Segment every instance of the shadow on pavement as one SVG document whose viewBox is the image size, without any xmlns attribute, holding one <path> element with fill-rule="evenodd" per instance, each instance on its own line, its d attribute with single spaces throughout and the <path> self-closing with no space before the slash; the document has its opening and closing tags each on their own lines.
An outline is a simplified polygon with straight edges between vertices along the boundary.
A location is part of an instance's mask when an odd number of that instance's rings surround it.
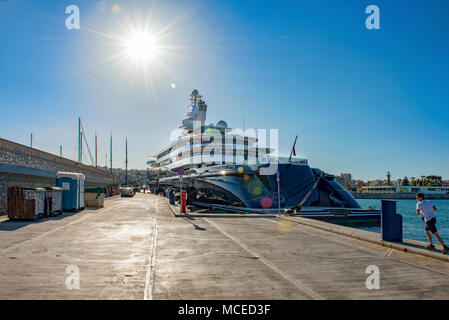
<svg viewBox="0 0 449 320">
<path fill-rule="evenodd" d="M 42 218 L 38 220 L 32 221 L 26 221 L 10 220 L 8 219 L 1 222 L 0 223 L 0 231 L 14 231 L 20 229 L 29 225 L 30 224 L 36 224 L 43 223 L 47 221 L 56 220 L 61 220 L 74 215 L 78 214 L 80 212 L 64 212 L 63 214 L 55 217 Z"/>
<path fill-rule="evenodd" d="M 191 217 L 187 214 L 186 213 L 186 217 L 182 217 L 184 220 L 188 222 L 194 226 L 195 230 L 201 231 L 205 231 L 208 230 L 197 225 L 191 221 L 189 220 L 196 220 L 192 217 Z"/>
</svg>

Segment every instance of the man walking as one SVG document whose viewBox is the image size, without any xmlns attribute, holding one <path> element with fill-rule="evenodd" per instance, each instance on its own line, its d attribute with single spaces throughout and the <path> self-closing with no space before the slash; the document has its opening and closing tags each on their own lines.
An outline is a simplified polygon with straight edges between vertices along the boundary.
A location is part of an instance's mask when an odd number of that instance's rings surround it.
<svg viewBox="0 0 449 320">
<path fill-rule="evenodd" d="M 433 234 L 443 247 L 443 254 L 446 254 L 449 250 L 449 249 L 445 244 L 440 236 L 438 235 L 436 227 L 436 219 L 435 212 L 437 209 L 433 203 L 427 200 L 424 200 L 424 194 L 419 192 L 416 196 L 417 204 L 416 208 L 417 210 L 417 215 L 423 214 L 423 219 L 426 223 L 425 233 L 430 243 L 426 248 L 430 250 L 435 250 L 435 246 L 433 245 L 432 238 L 430 232 Z"/>
</svg>

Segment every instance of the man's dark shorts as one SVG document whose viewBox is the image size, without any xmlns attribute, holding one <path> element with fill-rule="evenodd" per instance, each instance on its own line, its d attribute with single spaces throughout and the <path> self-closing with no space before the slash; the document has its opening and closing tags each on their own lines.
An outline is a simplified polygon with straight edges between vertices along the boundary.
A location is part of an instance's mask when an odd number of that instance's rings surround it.
<svg viewBox="0 0 449 320">
<path fill-rule="evenodd" d="M 436 223 L 436 218 L 432 218 L 432 219 L 426 222 L 426 226 L 425 230 L 428 231 L 433 232 L 431 233 L 435 233 L 437 232 Z"/>
</svg>

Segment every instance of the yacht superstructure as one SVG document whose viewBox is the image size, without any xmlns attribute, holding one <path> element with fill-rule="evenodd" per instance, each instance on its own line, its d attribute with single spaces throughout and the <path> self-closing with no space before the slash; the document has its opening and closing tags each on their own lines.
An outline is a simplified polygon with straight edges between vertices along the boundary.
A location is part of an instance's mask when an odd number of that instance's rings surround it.
<svg viewBox="0 0 449 320">
<path fill-rule="evenodd" d="M 260 158 L 266 162 L 270 161 L 269 155 L 274 149 L 259 145 L 258 139 L 254 136 L 244 135 L 242 130 L 232 130 L 225 121 L 221 120 L 214 124 L 206 125 L 207 105 L 197 90 L 193 90 L 191 95 L 186 118 L 182 121 L 182 125 L 179 127 L 177 139 L 168 146 L 155 155 L 149 163 L 152 169 L 162 168 L 166 170 L 174 170 L 181 166 L 185 169 L 200 168 L 205 166 L 229 164 L 253 164 L 260 163 Z M 294 159 L 295 162 L 301 162 L 307 164 L 307 160 L 303 159 Z"/>
</svg>

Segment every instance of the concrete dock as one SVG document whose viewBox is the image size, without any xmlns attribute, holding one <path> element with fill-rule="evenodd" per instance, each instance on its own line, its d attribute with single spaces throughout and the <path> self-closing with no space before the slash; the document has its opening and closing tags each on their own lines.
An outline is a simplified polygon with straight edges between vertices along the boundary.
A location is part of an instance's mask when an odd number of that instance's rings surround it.
<svg viewBox="0 0 449 320">
<path fill-rule="evenodd" d="M 14 222 L 0 216 L 0 299 L 449 299 L 449 262 L 410 253 L 303 224 L 275 217 L 239 216 L 174 217 L 165 198 L 147 194 L 138 194 L 133 198 L 115 198 L 107 200 L 104 208 L 30 222 Z M 369 266 L 376 266 L 379 271 L 379 289 L 368 289 L 366 284 Z M 79 289 L 73 285 L 79 273 Z"/>
</svg>

